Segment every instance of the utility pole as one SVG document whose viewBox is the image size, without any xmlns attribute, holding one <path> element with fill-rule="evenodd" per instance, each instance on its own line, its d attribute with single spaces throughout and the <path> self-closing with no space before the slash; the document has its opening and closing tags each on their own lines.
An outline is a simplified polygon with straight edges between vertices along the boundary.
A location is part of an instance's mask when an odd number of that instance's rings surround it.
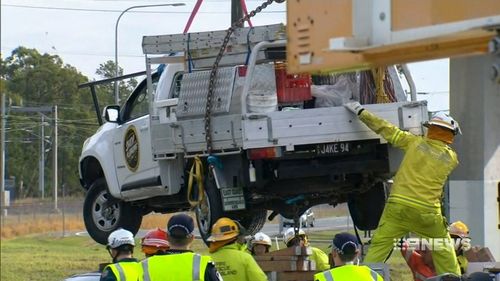
<svg viewBox="0 0 500 281">
<path fill-rule="evenodd" d="M 44 144 L 45 140 L 44 132 L 45 120 L 43 113 L 49 113 L 53 111 L 52 107 L 48 106 L 31 107 L 11 106 L 10 105 L 9 112 L 26 113 L 37 113 L 41 114 L 41 129 L 40 127 L 41 135 L 39 136 L 41 139 L 40 149 L 39 170 L 39 188 L 41 192 L 42 198 L 44 197 L 44 162 L 45 162 L 44 158 L 45 148 Z M 4 130 L 1 131 L 4 132 Z"/>
<path fill-rule="evenodd" d="M 44 178 L 45 156 L 45 145 L 44 124 L 45 120 L 44 117 L 45 117 L 42 113 L 41 117 L 40 132 L 40 145 L 39 166 L 39 189 L 41 196 L 42 200 L 44 197 L 44 185 L 45 187 Z"/>
<path fill-rule="evenodd" d="M 6 118 L 6 108 L 5 101 L 6 97 L 5 93 L 2 93 L 1 102 L 1 115 L 0 150 L 0 185 L 1 193 L 0 198 L 1 202 L 1 206 L 2 218 L 6 213 L 6 208 L 4 212 L 6 202 L 4 197 L 5 195 L 5 166 L 6 168 L 5 159 L 5 140 Z"/>
<path fill-rule="evenodd" d="M 240 0 L 231 0 L 231 25 L 238 20 L 243 17 L 243 12 Z M 243 27 L 244 24 L 240 24 L 242 25 L 237 27 Z"/>
<path fill-rule="evenodd" d="M 54 206 L 54 210 L 58 212 L 58 114 L 57 105 L 54 105 L 53 116 L 53 126 L 54 124 L 53 130 L 54 134 L 52 142 L 53 158 L 53 186 Z"/>
</svg>

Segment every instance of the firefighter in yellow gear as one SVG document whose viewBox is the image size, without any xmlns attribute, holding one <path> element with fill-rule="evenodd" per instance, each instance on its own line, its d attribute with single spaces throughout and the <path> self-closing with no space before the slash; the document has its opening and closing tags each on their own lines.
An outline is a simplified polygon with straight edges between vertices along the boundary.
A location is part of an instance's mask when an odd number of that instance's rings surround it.
<svg viewBox="0 0 500 281">
<path fill-rule="evenodd" d="M 240 231 L 237 224 L 230 218 L 223 217 L 218 219 L 212 227 L 212 234 L 207 240 L 210 242 L 209 249 L 212 259 L 215 263 L 215 265 L 225 281 L 261 281 L 268 280 L 266 275 L 258 265 L 251 255 L 241 250 L 240 246 L 236 241 Z"/>
<path fill-rule="evenodd" d="M 314 281 L 345 281 L 349 280 L 368 281 L 383 281 L 383 278 L 378 273 L 366 266 L 355 265 L 354 262 L 357 258 L 359 254 L 359 244 L 357 238 L 352 234 L 345 232 L 336 234 L 332 242 L 332 256 L 335 266 L 333 269 L 321 272 L 314 275 Z"/>
<path fill-rule="evenodd" d="M 465 256 L 465 252 L 471 249 L 471 239 L 469 235 L 469 229 L 467 225 L 461 221 L 456 221 L 450 225 L 448 229 L 450 234 L 451 238 L 455 240 L 455 249 L 459 266 L 462 274 L 464 274 L 467 270 L 468 265 L 468 261 Z"/>
<path fill-rule="evenodd" d="M 311 248 L 312 252 L 310 259 L 315 262 L 317 271 L 322 271 L 330 269 L 329 259 L 327 254 L 320 249 L 315 247 L 310 246 L 308 240 L 306 233 L 301 228 L 295 236 L 295 231 L 293 227 L 287 229 L 284 234 L 283 240 L 287 247 L 300 246 L 305 246 Z"/>
<path fill-rule="evenodd" d="M 112 232 L 108 237 L 107 249 L 113 260 L 113 264 L 107 265 L 102 272 L 100 279 L 102 281 L 127 281 L 134 280 L 132 281 L 142 280 L 142 269 L 137 259 L 132 257 L 135 244 L 133 234 L 129 231 L 121 228 Z"/>
<path fill-rule="evenodd" d="M 141 262 L 144 281 L 175 281 L 180 280 L 187 281 L 194 280 L 199 281 L 223 281 L 220 275 L 217 271 L 209 256 L 205 256 L 192 252 L 190 248 L 194 238 L 193 232 L 194 228 L 194 222 L 192 218 L 185 214 L 176 214 L 170 218 L 167 227 L 167 240 L 170 248 L 162 252 L 158 252 L 153 256 L 149 257 Z"/>
<path fill-rule="evenodd" d="M 438 112 L 425 125 L 428 129 L 427 135 L 423 137 L 414 135 L 399 128 L 367 111 L 357 102 L 351 102 L 343 105 L 349 110 L 357 115 L 361 121 L 373 131 L 381 136 L 394 146 L 405 151 L 405 156 L 395 177 L 391 192 L 367 254 L 364 261 L 368 263 L 383 262 L 399 238 L 411 232 L 426 238 L 433 238 L 437 245 L 432 252 L 434 264 L 437 274 L 450 273 L 461 275 L 451 238 L 447 228 L 447 223 L 441 212 L 441 198 L 445 181 L 454 168 L 459 164 L 455 151 L 449 146 L 453 141 L 455 135 L 461 132 L 458 123 L 445 113 Z"/>
</svg>

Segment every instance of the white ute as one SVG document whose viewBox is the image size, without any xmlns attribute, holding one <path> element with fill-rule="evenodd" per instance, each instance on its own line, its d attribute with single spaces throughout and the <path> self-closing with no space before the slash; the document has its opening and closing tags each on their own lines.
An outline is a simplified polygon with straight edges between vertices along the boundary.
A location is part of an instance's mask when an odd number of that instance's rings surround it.
<svg viewBox="0 0 500 281">
<path fill-rule="evenodd" d="M 113 105 L 105 107 L 103 116 L 106 121 L 93 136 L 85 141 L 80 159 L 79 168 L 82 185 L 87 191 L 83 212 L 86 228 L 93 239 L 104 244 L 109 233 L 120 227 L 137 232 L 143 216 L 151 212 L 168 213 L 195 209 L 201 236 L 205 239 L 210 233 L 210 226 L 219 217 L 226 216 L 236 219 L 253 233 L 258 232 L 266 221 L 267 211 L 272 211 L 271 218 L 278 214 L 296 220 L 312 206 L 327 203 L 333 206 L 347 201 L 355 225 L 362 230 L 376 229 L 384 205 L 385 193 L 384 182 L 393 176 L 402 156 L 340 105 L 350 98 L 358 99 L 359 94 L 348 87 L 333 98 L 342 101 L 334 107 L 317 102 L 325 99 L 325 90 L 336 88 L 339 79 L 324 79 L 327 85 L 317 86 L 315 76 L 303 75 L 286 75 L 286 43 L 283 24 L 236 29 L 218 67 L 211 103 L 211 113 L 205 116 L 210 72 L 225 33 L 221 31 L 143 37 L 143 50 L 146 56 L 147 79 L 141 82 L 122 106 Z M 428 119 L 426 102 L 407 101 L 395 67 L 390 67 L 390 72 L 398 102 L 382 104 L 366 104 L 366 108 L 403 129 L 418 134 L 423 134 L 422 122 Z M 190 175 L 201 173 L 203 167 L 203 186 L 193 177 L 189 185 Z M 207 136 L 211 137 L 210 149 L 207 149 Z M 152 65 L 160 65 L 157 71 L 152 72 Z M 320 77 L 339 78 L 332 75 Z"/>
</svg>

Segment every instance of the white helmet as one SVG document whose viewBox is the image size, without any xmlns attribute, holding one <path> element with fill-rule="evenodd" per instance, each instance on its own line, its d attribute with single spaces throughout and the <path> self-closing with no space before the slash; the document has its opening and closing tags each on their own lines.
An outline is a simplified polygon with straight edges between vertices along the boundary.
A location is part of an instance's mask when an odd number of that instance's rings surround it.
<svg viewBox="0 0 500 281">
<path fill-rule="evenodd" d="M 135 246 L 135 243 L 133 235 L 130 231 L 121 228 L 114 231 L 109 235 L 108 240 L 108 246 L 113 249 L 117 248 L 123 245 L 130 245 Z"/>
<path fill-rule="evenodd" d="M 295 231 L 293 227 L 292 228 L 288 228 L 285 232 L 283 238 L 284 243 L 287 244 L 294 238 L 295 238 Z M 303 235 L 305 236 L 306 234 L 303 229 L 299 229 L 298 234 L 299 235 Z"/>
<path fill-rule="evenodd" d="M 250 243 L 251 243 L 251 247 L 252 249 L 254 245 L 259 244 L 268 246 L 272 246 L 272 243 L 270 237 L 262 232 L 259 232 L 255 234 Z"/>
<path fill-rule="evenodd" d="M 436 112 L 429 121 L 424 123 L 424 126 L 428 127 L 430 125 L 434 125 L 442 127 L 450 130 L 454 132 L 455 136 L 457 134 L 461 134 L 461 130 L 458 122 L 453 119 L 452 117 L 447 114 L 443 112 Z"/>
</svg>

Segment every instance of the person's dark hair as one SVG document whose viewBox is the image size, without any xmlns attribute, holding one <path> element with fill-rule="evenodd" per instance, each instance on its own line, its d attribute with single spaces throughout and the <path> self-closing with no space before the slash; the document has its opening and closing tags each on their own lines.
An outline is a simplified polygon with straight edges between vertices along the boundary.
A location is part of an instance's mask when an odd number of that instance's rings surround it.
<svg viewBox="0 0 500 281">
<path fill-rule="evenodd" d="M 186 236 L 181 236 L 171 235 L 173 236 L 168 236 L 167 239 L 171 247 L 182 247 L 186 246 L 190 243 L 192 235 Z"/>
<path fill-rule="evenodd" d="M 354 260 L 356 256 L 356 252 L 353 253 L 351 252 L 347 253 L 338 253 L 339 255 L 340 260 L 343 262 L 350 262 Z"/>
<path fill-rule="evenodd" d="M 118 254 L 133 254 L 134 247 L 133 245 L 125 244 L 120 246 L 114 249 L 120 253 Z"/>
</svg>

